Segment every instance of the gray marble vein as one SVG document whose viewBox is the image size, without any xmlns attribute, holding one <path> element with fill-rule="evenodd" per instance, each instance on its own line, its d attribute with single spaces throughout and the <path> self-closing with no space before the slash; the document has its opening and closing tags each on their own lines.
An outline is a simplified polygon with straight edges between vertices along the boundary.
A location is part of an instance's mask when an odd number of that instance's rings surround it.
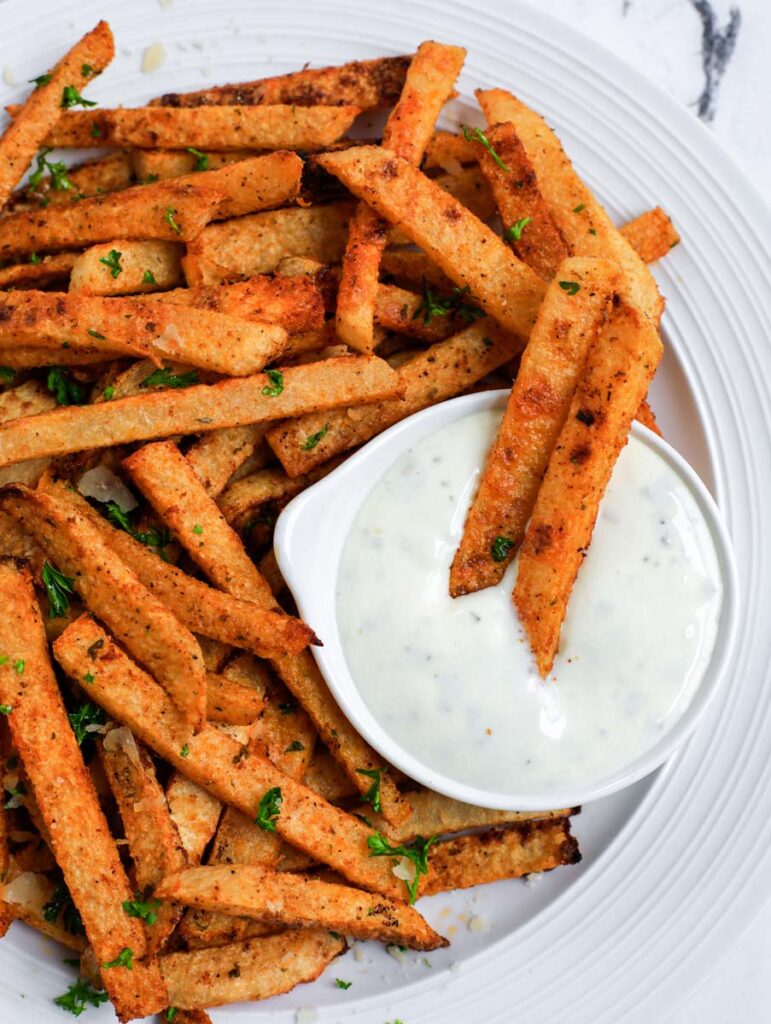
<svg viewBox="0 0 771 1024">
<path fill-rule="evenodd" d="M 741 24 L 741 13 L 738 7 L 730 7 L 727 24 L 723 30 L 718 27 L 716 14 L 710 0 L 689 0 L 702 21 L 702 65 L 705 79 L 703 89 L 696 103 L 698 116 L 709 123 L 714 119 L 720 83 L 735 49 Z"/>
</svg>

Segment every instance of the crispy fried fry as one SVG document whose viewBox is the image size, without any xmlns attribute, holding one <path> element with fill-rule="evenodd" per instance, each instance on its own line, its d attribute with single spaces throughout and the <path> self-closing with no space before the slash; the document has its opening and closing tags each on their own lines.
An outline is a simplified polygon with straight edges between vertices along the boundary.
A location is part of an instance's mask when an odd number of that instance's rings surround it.
<svg viewBox="0 0 771 1024">
<path fill-rule="evenodd" d="M 419 291 L 427 284 L 443 293 L 450 294 L 454 283 L 422 252 L 413 249 L 395 248 L 387 250 L 383 255 L 381 263 L 382 274 L 398 284 Z"/>
<path fill-rule="evenodd" d="M 191 728 L 198 729 L 205 719 L 206 697 L 203 658 L 194 637 L 115 554 L 86 516 L 56 501 L 51 495 L 13 484 L 8 486 L 0 497 L 3 509 L 16 517 L 40 544 L 57 568 L 72 579 L 72 585 L 88 607 L 106 623 L 113 632 L 138 659 L 150 669 L 182 711 Z"/>
<path fill-rule="evenodd" d="M 620 277 L 617 266 L 609 261 L 575 257 L 563 262 L 547 291 L 525 352 L 498 433 L 488 454 L 479 487 L 467 514 L 463 535 L 451 567 L 449 592 L 454 597 L 498 584 L 520 547 L 553 446 L 566 418 L 590 346 L 603 324 Z M 503 537 L 507 551 L 501 552 L 495 542 Z M 562 287 L 567 282 L 572 290 Z"/>
<path fill-rule="evenodd" d="M 214 834 L 222 811 L 222 805 L 216 797 L 178 772 L 173 772 L 166 791 L 166 798 L 170 813 L 191 866 L 199 863 L 206 847 Z"/>
<path fill-rule="evenodd" d="M 196 153 L 185 150 L 134 149 L 130 154 L 131 163 L 135 177 L 140 181 L 161 181 L 199 172 L 202 160 Z M 224 166 L 259 155 L 256 151 L 250 150 L 223 152 L 208 149 L 204 155 L 204 161 L 208 170 L 216 170 Z"/>
<path fill-rule="evenodd" d="M 109 296 L 148 292 L 176 287 L 183 282 L 181 263 L 182 247 L 179 243 L 160 241 L 140 241 L 120 239 L 89 248 L 75 259 L 71 269 L 69 291 L 86 295 Z M 117 264 L 119 271 L 117 278 L 114 273 L 115 258 L 110 256 L 114 251 L 119 253 Z"/>
<path fill-rule="evenodd" d="M 217 214 L 217 219 L 227 219 L 270 209 L 295 199 L 299 191 L 303 166 L 303 162 L 296 153 L 280 150 L 276 152 L 224 164 L 219 168 L 185 175 L 177 180 L 177 184 L 189 184 L 210 188 L 223 193 L 226 198 L 221 202 Z"/>
<path fill-rule="evenodd" d="M 389 330 L 425 341 L 434 342 L 443 340 L 456 331 L 461 325 L 456 318 L 449 314 L 432 315 L 427 323 L 425 317 L 425 297 L 390 284 L 380 284 L 378 288 L 374 316 L 377 324 Z"/>
<path fill-rule="evenodd" d="M 557 439 L 523 542 L 514 597 L 520 620 L 532 646 L 541 676 L 546 677 L 552 666 L 569 597 L 581 563 L 591 539 L 598 508 L 616 460 L 626 442 L 631 422 L 642 402 L 663 352 L 655 327 L 639 310 L 623 300 L 589 349 L 584 374 L 578 384 L 567 419 Z"/>
<path fill-rule="evenodd" d="M 449 943 L 432 929 L 415 909 L 404 904 L 342 885 L 332 884 L 298 875 L 284 874 L 253 865 L 219 865 L 189 869 L 164 880 L 157 890 L 159 898 L 207 910 L 253 917 L 266 922 L 307 928 L 320 925 L 335 931 L 361 939 L 375 939 L 421 950 L 441 948 Z"/>
<path fill-rule="evenodd" d="M 218 504 L 227 521 L 236 528 L 246 527 L 248 522 L 261 507 L 269 503 L 282 505 L 330 472 L 340 464 L 340 460 L 331 460 L 309 472 L 291 479 L 282 468 L 266 468 L 245 476 L 226 487 L 218 499 Z"/>
<path fill-rule="evenodd" d="M 4 206 L 12 192 L 29 166 L 37 150 L 42 146 L 47 135 L 60 118 L 63 99 L 63 90 L 68 86 L 83 89 L 94 75 L 101 73 L 114 57 L 114 44 L 108 22 L 100 21 L 95 28 L 78 41 L 34 90 L 19 110 L 16 118 L 0 139 L 0 207 Z"/>
<path fill-rule="evenodd" d="M 121 1020 L 156 1012 L 167 1004 L 163 985 L 155 965 L 141 962 L 147 948 L 141 924 L 124 914 L 122 902 L 133 898 L 122 865 L 65 711 L 48 656 L 47 643 L 28 570 L 7 559 L 0 562 L 0 587 L 4 612 L 0 624 L 0 649 L 12 652 L 11 658 L 0 670 L 0 699 L 14 710 L 8 717 L 12 738 L 34 790 L 63 877 L 83 920 L 88 938 L 101 964 L 115 960 L 124 948 L 130 948 L 137 959 L 132 972 L 118 966 L 105 971 L 105 983 Z"/>
<path fill-rule="evenodd" d="M 87 943 L 85 936 L 68 931 L 58 919 L 52 922 L 47 920 L 44 908 L 54 894 L 56 883 L 48 875 L 28 870 L 21 870 L 11 862 L 9 874 L 0 890 L 11 919 L 21 921 L 64 946 L 80 953 L 85 950 Z"/>
<path fill-rule="evenodd" d="M 375 147 L 358 147 L 347 151 L 323 154 L 317 158 L 320 164 L 340 178 L 347 187 L 392 223 L 398 224 L 411 241 L 421 246 L 458 285 L 470 288 L 475 300 L 505 328 L 526 341 L 545 290 L 537 275 L 511 253 L 496 235 L 456 200 L 411 165 Z"/>
<path fill-rule="evenodd" d="M 646 398 L 641 404 L 637 411 L 635 418 L 640 422 L 659 436 L 663 438 L 663 434 L 658 425 L 656 417 Z"/>
<path fill-rule="evenodd" d="M 39 262 L 16 264 L 0 269 L 0 288 L 37 287 L 64 280 L 68 278 L 79 257 L 78 254 L 65 252 L 41 258 Z"/>
<path fill-rule="evenodd" d="M 318 743 L 305 775 L 305 784 L 331 803 L 338 803 L 355 795 L 358 791 L 347 774 L 343 772 L 338 762 L 326 747 Z"/>
<path fill-rule="evenodd" d="M 646 263 L 654 262 L 665 255 L 680 241 L 680 237 L 671 220 L 661 207 L 656 206 L 621 227 L 620 232 L 632 246 Z"/>
<path fill-rule="evenodd" d="M 127 188 L 132 182 L 132 169 L 129 154 L 117 152 L 107 156 L 70 167 L 66 172 L 71 188 L 56 188 L 52 176 L 46 175 L 33 187 L 28 185 L 15 191 L 6 208 L 9 213 L 72 203 L 75 197 L 90 197 Z"/>
<path fill-rule="evenodd" d="M 266 424 L 257 424 L 214 431 L 202 436 L 188 450 L 185 456 L 210 497 L 217 498 L 225 488 L 235 472 L 249 459 L 261 444 L 268 428 Z"/>
<path fill-rule="evenodd" d="M 210 672 L 206 676 L 207 696 L 207 720 L 235 725 L 250 725 L 264 712 L 264 701 L 259 693 L 222 674 Z"/>
<path fill-rule="evenodd" d="M 24 416 L 34 415 L 55 408 L 56 403 L 52 394 L 42 383 L 30 380 L 17 387 L 9 389 L 0 395 L 0 423 L 5 423 Z M 0 470 L 0 486 L 13 482 L 20 482 L 32 487 L 36 485 L 49 463 L 48 459 L 44 458 L 17 464 Z"/>
<path fill-rule="evenodd" d="M 432 136 L 427 146 L 423 163 L 424 169 L 439 168 L 452 173 L 457 171 L 459 165 L 477 163 L 479 155 L 478 148 L 474 142 L 467 140 L 464 136 L 445 131 L 436 131 Z"/>
</svg>

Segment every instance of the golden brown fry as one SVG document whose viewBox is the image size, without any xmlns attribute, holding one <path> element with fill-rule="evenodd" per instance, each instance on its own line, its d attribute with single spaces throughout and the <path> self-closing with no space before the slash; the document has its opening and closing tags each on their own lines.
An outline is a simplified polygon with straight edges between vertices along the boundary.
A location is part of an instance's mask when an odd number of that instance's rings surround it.
<svg viewBox="0 0 771 1024">
<path fill-rule="evenodd" d="M 282 838 L 328 864 L 353 883 L 398 899 L 403 897 L 404 885 L 391 874 L 390 865 L 369 856 L 367 828 L 276 768 L 272 763 L 210 724 L 190 739 L 183 719 L 157 684 L 121 651 L 109 636 L 92 620 L 84 617 L 68 628 L 54 644 L 54 654 L 66 672 L 78 683 L 89 668 L 95 680 L 88 688 L 89 696 L 179 771 L 243 813 L 257 818 L 262 800 L 271 789 L 280 789 L 282 800 L 274 828 Z M 88 653 L 89 647 L 95 655 L 93 661 Z"/>
<path fill-rule="evenodd" d="M 427 284 L 443 293 L 449 294 L 453 288 L 453 282 L 422 252 L 413 249 L 396 248 L 385 251 L 380 265 L 383 275 L 401 286 L 420 291 Z"/>
<path fill-rule="evenodd" d="M 456 318 L 446 314 L 433 315 L 426 321 L 426 309 L 424 297 L 391 284 L 379 284 L 374 314 L 376 324 L 389 330 L 425 341 L 434 342 L 444 340 L 461 326 Z"/>
<path fill-rule="evenodd" d="M 162 790 L 157 780 L 153 764 L 146 752 L 138 747 L 129 729 L 122 727 L 111 729 L 97 745 L 100 760 L 119 811 L 133 865 L 134 879 L 142 900 L 149 900 L 157 886 L 169 873 L 187 869 L 188 860 Z M 157 919 L 152 923 L 147 919 L 147 954 L 152 955 L 162 948 L 174 929 L 181 915 L 178 909 L 167 904 L 153 909 Z"/>
<path fill-rule="evenodd" d="M 448 276 L 459 285 L 470 289 L 476 301 L 504 327 L 524 341 L 529 334 L 545 290 L 543 283 L 533 271 L 515 257 L 492 231 L 452 197 L 410 164 L 375 147 L 363 147 L 317 156 L 318 163 L 341 179 L 347 187 L 392 223 L 398 224 L 408 237 L 426 251 Z"/>
<path fill-rule="evenodd" d="M 166 798 L 170 813 L 189 861 L 191 865 L 199 863 L 206 847 L 214 834 L 222 811 L 222 805 L 216 797 L 178 772 L 173 772 L 166 791 Z"/>
<path fill-rule="evenodd" d="M 401 91 L 412 55 L 384 57 L 317 69 L 308 69 L 249 82 L 212 87 L 196 92 L 167 94 L 152 101 L 152 105 L 191 107 L 210 105 L 227 105 L 294 104 L 298 106 L 322 104 L 337 105 L 353 105 L 365 110 L 387 107 L 396 102 Z"/>
<path fill-rule="evenodd" d="M 461 541 L 452 563 L 450 578 L 450 594 L 454 597 L 498 584 L 518 551 L 552 450 L 564 423 L 586 359 L 587 350 L 603 324 L 620 279 L 618 267 L 610 261 L 576 257 L 563 261 L 553 282 L 549 286 L 521 363 L 497 436 L 490 449 L 475 497 L 468 511 Z"/>
<path fill-rule="evenodd" d="M 12 739 L 30 781 L 67 886 L 82 917 L 87 937 L 102 965 L 116 960 L 126 947 L 132 950 L 136 959 L 133 972 L 119 966 L 104 970 L 105 982 L 119 1017 L 123 1020 L 156 1012 L 168 1004 L 157 966 L 142 961 L 147 948 L 141 923 L 127 916 L 121 905 L 133 896 L 68 719 L 48 656 L 48 647 L 29 572 L 11 559 L 0 561 L 0 589 L 4 611 L 0 621 L 0 649 L 9 652 L 9 660 L 0 669 L 0 700 L 13 709 L 7 717 Z"/>
<path fill-rule="evenodd" d="M 554 277 L 561 262 L 570 256 L 570 251 L 561 234 L 540 191 L 536 175 L 524 147 L 511 123 L 502 123 L 488 129 L 486 135 L 498 158 L 505 163 L 507 171 L 500 167 L 490 152 L 478 143 L 480 166 L 491 187 L 504 229 L 504 236 L 520 259 L 531 267 L 548 282 Z"/>
<path fill-rule="evenodd" d="M 303 166 L 303 162 L 296 153 L 280 150 L 276 152 L 224 164 L 220 168 L 196 172 L 180 177 L 176 183 L 201 186 L 221 192 L 226 197 L 220 204 L 216 219 L 227 219 L 270 209 L 295 199 L 299 191 Z"/>
<path fill-rule="evenodd" d="M 466 55 L 465 49 L 427 41 L 420 45 L 410 65 L 399 101 L 389 117 L 383 132 L 382 147 L 414 165 L 419 165 L 441 108 L 450 96 Z M 336 314 L 337 333 L 341 340 L 360 352 L 372 352 L 375 346 L 373 320 L 378 289 L 380 260 L 388 240 L 388 226 L 371 208 L 360 202 L 350 225 L 349 235 L 343 259 Z"/>
<path fill-rule="evenodd" d="M 41 382 L 29 380 L 17 387 L 8 389 L 0 395 L 0 423 L 5 423 L 24 416 L 34 415 L 55 408 L 56 402 L 50 391 Z M 39 480 L 49 463 L 48 459 L 42 458 L 0 469 L 0 486 L 13 482 L 20 482 L 32 487 L 36 486 Z"/>
<path fill-rule="evenodd" d="M 38 263 L 28 263 L 16 264 L 0 269 L 0 288 L 38 287 L 67 279 L 79 258 L 78 254 L 65 252 L 41 258 Z"/>
<path fill-rule="evenodd" d="M 128 442 L 188 433 L 201 433 L 220 428 L 298 416 L 313 410 L 377 400 L 396 393 L 400 385 L 397 376 L 384 361 L 375 357 L 358 356 L 334 358 L 282 370 L 283 392 L 276 397 L 262 392 L 275 387 L 268 376 L 262 374 L 174 391 L 172 403 L 167 390 L 88 406 L 63 408 L 0 427 L 0 467 L 39 457 L 107 447 Z"/>
<path fill-rule="evenodd" d="M 100 21 L 95 28 L 78 41 L 49 73 L 40 79 L 39 83 L 18 111 L 16 118 L 0 139 L 0 207 L 4 206 L 30 164 L 37 150 L 42 146 L 47 135 L 60 118 L 65 91 L 68 87 L 79 91 L 86 87 L 90 79 L 104 70 L 114 56 L 114 42 L 109 26 L 106 21 Z"/>
<path fill-rule="evenodd" d="M 262 443 L 268 427 L 264 424 L 228 428 L 208 433 L 199 438 L 188 450 L 185 456 L 210 497 L 217 498 L 225 488 L 235 472 L 250 459 Z"/>
<path fill-rule="evenodd" d="M 680 241 L 680 237 L 671 220 L 661 207 L 656 206 L 621 227 L 620 232 L 646 263 L 654 262 L 665 255 Z"/>
<path fill-rule="evenodd" d="M 435 131 L 426 147 L 423 169 L 430 169 L 438 167 L 447 172 L 456 173 L 459 165 L 477 163 L 479 156 L 478 146 L 472 141 L 467 140 L 464 136 L 446 131 Z"/>
<path fill-rule="evenodd" d="M 187 241 L 195 238 L 216 212 L 223 199 L 221 193 L 195 186 L 169 183 L 134 188 L 32 213 L 20 212 L 0 219 L 0 259 L 5 260 L 32 252 L 41 252 L 77 248 L 118 238 Z"/>
<path fill-rule="evenodd" d="M 72 585 L 87 606 L 106 623 L 115 635 L 148 668 L 172 697 L 192 729 L 198 729 L 205 721 L 206 698 L 203 658 L 195 638 L 116 555 L 87 517 L 40 491 L 32 492 L 20 485 L 11 484 L 0 495 L 3 510 L 13 515 L 38 542 L 56 567 L 72 580 Z"/>
<path fill-rule="evenodd" d="M 341 933 L 365 940 L 374 939 L 420 950 L 431 950 L 448 945 L 447 941 L 435 932 L 415 909 L 404 904 L 348 887 L 293 874 L 284 874 L 253 865 L 218 865 L 189 869 L 164 880 L 156 891 L 159 898 L 207 910 L 252 917 L 266 922 L 306 928 L 320 925 Z"/>
<path fill-rule="evenodd" d="M 245 476 L 226 487 L 218 499 L 218 504 L 227 521 L 236 528 L 246 527 L 248 522 L 263 505 L 276 503 L 282 505 L 340 465 L 340 460 L 331 460 L 323 465 L 291 479 L 282 468 L 266 468 Z"/>
<path fill-rule="evenodd" d="M 577 841 L 571 834 L 569 817 L 554 820 L 526 822 L 501 831 L 495 830 L 479 835 L 468 835 L 437 844 L 432 849 L 429 875 L 424 894 L 427 895 L 550 870 L 560 866 L 578 863 L 581 859 Z"/>
<path fill-rule="evenodd" d="M 512 358 L 522 346 L 518 340 L 504 334 L 488 320 L 479 321 L 445 341 L 437 343 L 399 368 L 398 377 L 403 397 L 378 403 L 370 408 L 357 407 L 321 414 L 312 414 L 282 423 L 269 431 L 267 439 L 288 474 L 293 477 L 309 472 L 332 457 L 367 440 L 414 412 L 460 393 Z M 326 431 L 313 448 L 305 449 L 303 443 L 327 427 Z"/>
<path fill-rule="evenodd" d="M 325 745 L 317 744 L 312 758 L 305 775 L 304 783 L 330 803 L 338 803 L 350 797 L 355 796 L 358 790 Z"/>
<path fill-rule="evenodd" d="M 477 165 L 459 169 L 456 173 L 441 173 L 431 179 L 442 190 L 456 199 L 480 220 L 487 222 L 496 214 L 496 206 L 490 186 Z M 406 244 L 411 239 L 398 228 L 394 228 L 390 239 L 393 245 Z"/>
<path fill-rule="evenodd" d="M 193 173 L 201 173 L 197 170 L 201 165 L 202 159 L 194 153 L 184 150 L 135 149 L 129 154 L 134 175 L 140 182 L 149 180 L 153 182 L 175 178 Z M 256 151 L 248 150 L 226 152 L 207 150 L 203 160 L 208 170 L 216 170 L 224 166 L 259 155 Z"/>
<path fill-rule="evenodd" d="M 261 1000 L 287 992 L 299 984 L 315 980 L 331 962 L 347 948 L 344 940 L 324 929 L 305 929 L 301 931 L 248 940 L 214 949 L 205 949 L 170 954 L 160 958 L 161 973 L 168 988 L 170 1004 L 182 1009 L 218 1006 L 235 1002 Z"/>
<path fill-rule="evenodd" d="M 182 247 L 179 243 L 160 241 L 139 241 L 120 239 L 89 248 L 75 259 L 71 269 L 69 291 L 86 295 L 109 296 L 148 292 L 172 288 L 182 284 L 183 278 L 181 263 Z M 117 251 L 120 255 L 118 260 L 119 274 L 114 274 L 115 260 L 110 254 Z"/>
<path fill-rule="evenodd" d="M 0 353 L 20 345 L 32 349 L 41 346 L 44 366 L 47 350 L 60 348 L 58 362 L 66 364 L 70 353 L 80 350 L 99 352 L 104 359 L 121 355 L 145 355 L 157 362 L 173 358 L 193 366 L 235 376 L 253 374 L 280 354 L 286 342 L 286 332 L 278 325 L 254 323 L 217 312 L 163 303 L 150 306 L 140 299 L 25 291 L 0 294 Z"/>
<path fill-rule="evenodd" d="M 644 397 L 662 355 L 662 346 L 655 328 L 643 313 L 623 300 L 589 349 L 586 366 L 548 464 L 522 547 L 514 598 L 520 620 L 532 646 L 541 676 L 545 678 L 551 669 L 559 644 L 560 631 L 570 596 L 584 553 L 589 546 L 600 502 L 616 460 L 626 442 L 631 423 Z"/>
<path fill-rule="evenodd" d="M 28 185 L 15 191 L 6 209 L 10 212 L 14 212 L 72 203 L 76 197 L 90 197 L 127 188 L 132 184 L 132 170 L 129 154 L 117 152 L 104 157 L 67 168 L 66 177 L 71 187 L 62 187 L 63 180 L 58 178 L 59 188 L 54 187 L 54 180 L 48 175 L 43 176 L 34 188 Z"/>
<path fill-rule="evenodd" d="M 264 712 L 264 699 L 258 692 L 222 674 L 210 672 L 206 676 L 207 698 L 207 720 L 234 725 L 250 725 Z"/>
<path fill-rule="evenodd" d="M 663 434 L 659 426 L 656 417 L 646 398 L 641 404 L 636 413 L 635 419 L 662 438 Z"/>
<path fill-rule="evenodd" d="M 511 94 L 501 89 L 477 90 L 476 95 L 489 123 L 512 122 L 535 171 L 541 192 L 553 218 L 572 255 L 597 257 L 613 260 L 621 265 L 630 291 L 630 299 L 657 324 L 663 308 L 663 302 L 652 275 L 634 249 L 615 227 L 604 209 L 573 168 L 556 135 L 540 116 Z"/>
<path fill-rule="evenodd" d="M 58 919 L 53 922 L 46 920 L 44 908 L 52 897 L 56 886 L 53 880 L 47 875 L 26 869 L 20 871 L 18 866 L 11 863 L 10 870 L 0 891 L 5 902 L 3 906 L 10 915 L 10 920 L 19 920 L 66 947 L 80 953 L 84 951 L 87 945 L 87 941 L 84 935 L 76 935 L 66 929 Z"/>
<path fill-rule="evenodd" d="M 57 148 L 147 148 L 184 149 L 191 146 L 200 150 L 293 150 L 314 151 L 331 145 L 347 131 L 360 110 L 354 106 L 323 106 L 303 107 L 277 104 L 257 107 L 237 106 L 213 106 L 202 109 L 163 108 L 159 107 L 102 109 L 70 111 L 61 114 L 45 140 L 45 145 Z"/>
</svg>

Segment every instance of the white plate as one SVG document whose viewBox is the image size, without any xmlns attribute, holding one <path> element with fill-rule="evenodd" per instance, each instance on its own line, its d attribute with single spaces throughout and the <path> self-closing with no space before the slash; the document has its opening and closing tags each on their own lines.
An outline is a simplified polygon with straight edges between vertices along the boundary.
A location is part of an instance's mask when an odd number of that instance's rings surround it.
<svg viewBox="0 0 771 1024">
<path fill-rule="evenodd" d="M 767 523 L 771 499 L 771 381 L 769 373 L 769 257 L 762 240 L 771 237 L 771 220 L 759 197 L 698 122 L 645 79 L 570 28 L 516 2 L 507 4 L 507 20 L 455 0 L 402 3 L 397 0 L 257 3 L 240 0 L 178 0 L 165 9 L 154 0 L 36 0 L 10 0 L 0 6 L 0 60 L 21 84 L 44 71 L 73 39 L 102 16 L 109 18 L 118 37 L 119 58 L 93 91 L 103 102 L 133 105 L 160 92 L 244 79 L 314 65 L 409 51 L 423 38 L 466 44 L 470 53 L 449 120 L 474 118 L 469 100 L 475 86 L 509 86 L 543 112 L 560 133 L 579 168 L 619 222 L 658 202 L 672 215 L 685 241 L 654 271 L 669 302 L 664 323 L 670 348 L 651 395 L 665 433 L 712 487 L 732 532 L 739 565 L 744 611 L 735 677 L 685 750 L 653 779 L 586 809 L 576 823 L 585 858 L 581 868 L 556 871 L 532 888 L 515 881 L 425 902 L 427 916 L 445 932 L 455 927 L 452 949 L 430 956 L 430 970 L 412 953 L 403 965 L 367 946 L 364 962 L 340 959 L 320 981 L 269 1004 L 215 1011 L 214 1019 L 291 1021 L 296 1007 L 318 1006 L 320 1020 L 380 1024 L 400 1018 L 405 1024 L 609 1022 L 665 1020 L 768 895 L 771 872 L 771 634 L 771 545 Z M 64 1022 L 49 999 L 68 984 L 61 952 L 17 924 L 0 946 L 0 1019 L 7 1024 Z M 139 74 L 142 49 L 158 39 L 166 43 L 168 62 L 152 77 Z M 470 933 L 458 917 L 471 909 L 488 917 L 489 933 Z M 19 99 L 21 88 L 1 87 L 2 103 Z M 354 980 L 347 993 L 334 988 L 334 976 Z M 115 1020 L 104 1007 L 83 1020 Z"/>
</svg>

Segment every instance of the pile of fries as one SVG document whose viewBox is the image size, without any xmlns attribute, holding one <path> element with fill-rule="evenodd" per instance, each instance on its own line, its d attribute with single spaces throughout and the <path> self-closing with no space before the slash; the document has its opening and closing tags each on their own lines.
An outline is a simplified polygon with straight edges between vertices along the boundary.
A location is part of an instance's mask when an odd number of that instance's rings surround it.
<svg viewBox="0 0 771 1024">
<path fill-rule="evenodd" d="M 419 896 L 553 869 L 580 860 L 567 809 L 538 813 L 485 811 L 423 790 L 381 759 L 342 716 L 308 651 L 318 638 L 296 615 L 271 551 L 272 525 L 285 502 L 338 465 L 345 454 L 416 410 L 476 388 L 514 387 L 451 571 L 454 596 L 496 584 L 521 546 L 515 601 L 544 675 L 551 667 L 567 602 L 608 478 L 635 414 L 656 426 L 643 400 L 662 351 L 657 329 L 662 303 L 647 266 L 678 241 L 667 215 L 655 208 L 617 231 L 540 117 L 500 88 L 477 93 L 488 127 L 443 133 L 434 125 L 463 65 L 464 49 L 425 41 L 416 53 L 162 97 L 146 108 L 104 110 L 82 95 L 114 56 L 111 29 L 102 21 L 39 79 L 0 140 L 0 602 L 0 734 L 6 795 L 0 817 L 0 935 L 20 919 L 78 954 L 82 976 L 55 1002 L 75 1014 L 110 999 L 121 1022 L 155 1013 L 178 1024 L 205 1023 L 207 1007 L 274 996 L 317 977 L 354 937 L 428 951 L 447 944 L 412 905 Z M 346 136 L 359 113 L 392 108 L 380 141 Z M 74 168 L 50 154 L 63 146 L 108 152 Z"/>
</svg>

